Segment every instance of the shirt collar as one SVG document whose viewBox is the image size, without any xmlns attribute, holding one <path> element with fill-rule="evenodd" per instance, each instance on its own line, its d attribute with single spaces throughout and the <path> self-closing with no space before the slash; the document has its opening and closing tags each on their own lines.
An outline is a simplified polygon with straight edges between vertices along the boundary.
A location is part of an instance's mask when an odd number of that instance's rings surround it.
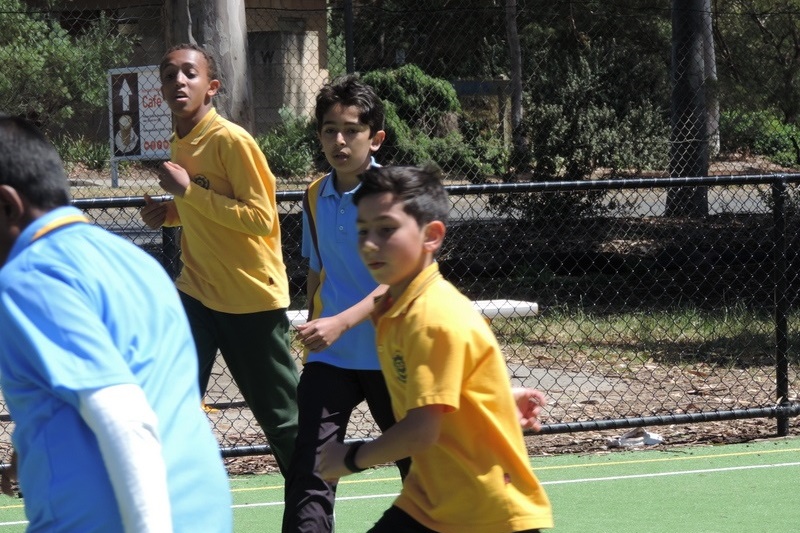
<svg viewBox="0 0 800 533">
<path fill-rule="evenodd" d="M 423 292 L 430 285 L 442 278 L 439 269 L 439 264 L 435 261 L 418 274 L 396 301 L 392 299 L 388 290 L 381 296 L 377 297 L 375 303 L 375 309 L 372 316 L 374 322 L 377 323 L 379 319 L 384 317 L 393 318 L 405 313 L 411 305 Z"/>
<path fill-rule="evenodd" d="M 219 115 L 213 106 L 200 121 L 192 129 L 185 137 L 179 138 L 174 128 L 170 140 L 171 143 L 180 142 L 185 143 L 198 144 Z"/>
<path fill-rule="evenodd" d="M 336 172 L 334 168 L 327 176 L 327 179 L 323 182 L 320 194 L 322 196 L 339 196 L 339 195 L 335 187 L 335 180 Z M 360 183 L 351 190 L 345 193 L 347 195 L 351 195 L 357 191 L 361 185 Z M 380 166 L 373 157 L 371 157 L 370 168 L 376 167 Z"/>
<path fill-rule="evenodd" d="M 83 214 L 81 210 L 71 206 L 63 206 L 50 211 L 35 220 L 24 229 L 15 242 L 10 252 L 7 262 L 11 261 L 15 257 L 36 240 L 44 236 L 55 229 L 78 222 L 83 222 L 88 223 L 89 221 Z"/>
</svg>

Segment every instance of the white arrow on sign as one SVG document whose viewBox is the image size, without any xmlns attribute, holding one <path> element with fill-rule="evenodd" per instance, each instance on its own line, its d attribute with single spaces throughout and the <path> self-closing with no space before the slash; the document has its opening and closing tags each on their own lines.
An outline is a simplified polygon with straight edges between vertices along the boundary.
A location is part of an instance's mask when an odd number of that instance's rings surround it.
<svg viewBox="0 0 800 533">
<path fill-rule="evenodd" d="M 120 87 L 119 93 L 122 103 L 122 111 L 127 111 L 131 108 L 130 103 L 133 93 L 128 84 L 126 79 L 123 79 L 123 83 Z"/>
</svg>

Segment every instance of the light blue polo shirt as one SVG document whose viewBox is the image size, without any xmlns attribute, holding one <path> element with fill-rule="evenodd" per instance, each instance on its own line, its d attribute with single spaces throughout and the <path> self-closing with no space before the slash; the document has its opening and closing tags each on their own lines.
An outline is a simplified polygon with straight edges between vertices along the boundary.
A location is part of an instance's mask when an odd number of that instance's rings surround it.
<svg viewBox="0 0 800 533">
<path fill-rule="evenodd" d="M 13 443 L 19 454 L 19 479 L 31 531 L 122 531 L 122 524 L 112 487 L 95 437 L 78 413 L 77 391 L 131 383 L 141 386 L 158 419 L 175 532 L 230 532 L 232 528 L 231 497 L 226 473 L 206 416 L 201 412 L 197 378 L 197 359 L 188 323 L 174 285 L 161 266 L 149 255 L 131 243 L 87 222 L 69 222 L 82 214 L 73 207 L 61 207 L 34 221 L 18 238 L 5 265 L 0 270 L 0 385 L 14 423 Z"/>
<path fill-rule="evenodd" d="M 340 195 L 334 186 L 334 171 L 324 177 L 319 189 L 319 197 L 317 201 L 315 222 L 320 258 L 316 252 L 310 230 L 307 213 L 303 211 L 302 255 L 308 259 L 311 270 L 324 273 L 320 296 L 322 302 L 321 317 L 333 316 L 361 301 L 376 288 L 377 284 L 360 258 L 358 251 L 358 238 L 356 225 L 357 211 L 352 199 L 360 184 L 352 190 Z M 362 370 L 380 370 L 376 349 L 374 328 L 368 319 L 348 330 L 334 343 L 324 351 L 312 352 L 308 355 L 307 362 L 323 362 L 342 368 Z"/>
</svg>

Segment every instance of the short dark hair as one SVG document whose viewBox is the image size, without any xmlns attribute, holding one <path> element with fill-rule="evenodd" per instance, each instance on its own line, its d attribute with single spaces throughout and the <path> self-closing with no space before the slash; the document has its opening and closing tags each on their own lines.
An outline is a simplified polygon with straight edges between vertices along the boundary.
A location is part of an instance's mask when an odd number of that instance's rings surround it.
<svg viewBox="0 0 800 533">
<path fill-rule="evenodd" d="M 409 166 L 394 166 L 372 167 L 360 175 L 361 184 L 354 194 L 353 201 L 356 206 L 366 196 L 387 192 L 392 194 L 403 203 L 403 210 L 413 217 L 420 226 L 435 220 L 447 223 L 450 207 L 448 196 L 442 182 L 442 171 L 436 164 L 430 163 L 423 167 Z"/>
<path fill-rule="evenodd" d="M 385 112 L 383 102 L 371 86 L 361 81 L 358 75 L 350 74 L 339 78 L 323 86 L 316 98 L 315 114 L 317 131 L 321 131 L 324 116 L 333 106 L 340 104 L 346 107 L 356 107 L 359 111 L 359 121 L 369 126 L 371 135 L 380 130 L 384 130 Z"/>
<path fill-rule="evenodd" d="M 203 55 L 207 62 L 209 79 L 214 80 L 219 80 L 219 75 L 216 60 L 212 54 L 202 47 L 193 43 L 182 43 L 171 47 L 163 55 L 159 67 L 159 74 L 161 74 L 166 65 L 167 56 L 176 51 L 183 50 L 191 50 L 196 51 Z"/>
<path fill-rule="evenodd" d="M 34 124 L 22 117 L 0 114 L 0 185 L 10 186 L 23 196 L 34 206 L 47 210 L 70 204 L 69 183 L 61 158 L 54 147 Z"/>
</svg>

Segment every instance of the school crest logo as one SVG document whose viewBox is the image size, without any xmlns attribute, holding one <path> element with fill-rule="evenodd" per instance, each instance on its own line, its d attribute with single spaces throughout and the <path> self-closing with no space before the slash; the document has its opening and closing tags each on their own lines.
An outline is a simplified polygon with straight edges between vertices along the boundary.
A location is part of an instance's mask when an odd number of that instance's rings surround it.
<svg viewBox="0 0 800 533">
<path fill-rule="evenodd" d="M 395 371 L 395 374 L 397 378 L 401 383 L 405 383 L 407 379 L 407 371 L 403 357 L 398 351 L 392 357 L 393 366 Z"/>
<path fill-rule="evenodd" d="M 194 183 L 207 190 L 210 188 L 210 182 L 206 177 L 202 175 L 198 175 L 192 180 Z"/>
</svg>

